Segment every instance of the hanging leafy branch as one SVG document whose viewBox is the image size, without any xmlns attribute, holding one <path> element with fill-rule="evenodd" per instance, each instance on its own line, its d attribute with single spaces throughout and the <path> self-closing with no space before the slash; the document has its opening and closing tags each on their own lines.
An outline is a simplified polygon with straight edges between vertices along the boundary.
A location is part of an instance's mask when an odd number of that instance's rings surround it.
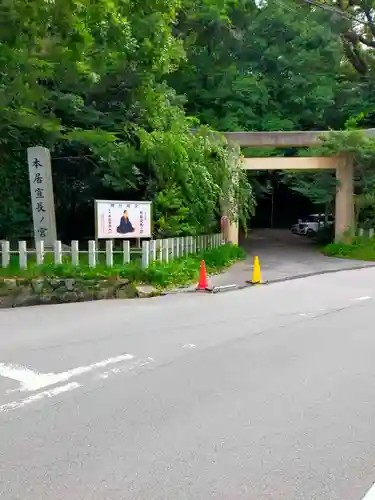
<svg viewBox="0 0 375 500">
<path fill-rule="evenodd" d="M 92 200 L 99 195 L 137 199 L 151 199 L 155 203 L 157 218 L 154 229 L 162 235 L 177 231 L 175 219 L 184 216 L 183 233 L 195 233 L 210 230 L 218 224 L 224 181 L 229 184 L 241 208 L 238 215 L 244 222 L 252 206 L 251 188 L 242 172 L 234 187 L 231 172 L 240 159 L 235 157 L 227 144 L 215 138 L 195 120 L 198 133 L 191 133 L 192 120 L 185 115 L 181 98 L 166 82 L 167 77 L 179 67 L 185 56 L 183 43 L 173 32 L 181 6 L 178 0 L 121 1 L 95 0 L 45 2 L 41 0 L 14 0 L 0 5 L 0 60 L 4 69 L 0 76 L 0 109 L 2 117 L 0 153 L 2 161 L 0 193 L 2 204 L 0 211 L 0 236 L 15 237 L 26 236 L 30 230 L 30 216 L 25 153 L 27 147 L 39 143 L 50 148 L 53 156 L 58 218 L 66 217 L 64 210 L 71 210 L 70 219 L 77 220 L 78 229 L 92 210 Z M 15 177 L 19 186 L 9 189 Z M 65 233 L 72 237 L 72 223 Z"/>
</svg>

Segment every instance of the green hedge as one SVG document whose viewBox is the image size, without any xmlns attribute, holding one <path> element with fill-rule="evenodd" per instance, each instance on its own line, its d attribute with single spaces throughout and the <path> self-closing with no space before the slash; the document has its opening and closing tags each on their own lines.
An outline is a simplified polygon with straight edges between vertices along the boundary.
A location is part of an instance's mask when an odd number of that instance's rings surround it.
<svg viewBox="0 0 375 500">
<path fill-rule="evenodd" d="M 341 242 L 339 243 L 330 243 L 324 247 L 323 252 L 326 255 L 334 257 L 345 258 L 359 260 L 371 261 L 375 261 L 375 238 L 371 238 L 369 239 L 361 237 L 355 237 L 348 243 Z"/>
<path fill-rule="evenodd" d="M 85 277 L 101 277 L 105 278 L 110 277 L 126 278 L 132 282 L 149 284 L 163 288 L 182 285 L 198 280 L 201 260 L 205 260 L 207 272 L 213 274 L 221 271 L 236 261 L 245 258 L 246 254 L 241 248 L 233 245 L 223 245 L 223 246 L 192 255 L 177 259 L 168 263 L 157 262 L 153 263 L 147 268 L 142 268 L 139 262 L 136 262 L 121 266 L 108 267 L 101 265 L 91 268 L 86 265 L 74 266 L 67 263 L 60 265 L 47 264 L 41 265 L 31 264 L 27 270 L 20 270 L 17 265 L 4 269 L 0 269 L 0 276 L 7 277 L 13 277 L 22 276 L 30 278 L 35 277 L 62 277 L 66 278 Z"/>
</svg>

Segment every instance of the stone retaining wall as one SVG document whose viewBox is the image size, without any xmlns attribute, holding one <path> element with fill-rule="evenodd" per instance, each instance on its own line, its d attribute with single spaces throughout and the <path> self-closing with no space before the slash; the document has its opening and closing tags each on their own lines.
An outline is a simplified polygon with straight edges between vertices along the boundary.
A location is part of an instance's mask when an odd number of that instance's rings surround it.
<svg viewBox="0 0 375 500">
<path fill-rule="evenodd" d="M 152 286 L 139 286 L 125 279 L 74 278 L 69 278 L 13 279 L 0 279 L 0 308 L 29 306 L 33 305 L 66 303 L 86 301 L 106 299 L 126 299 L 140 297 L 149 297 L 160 295 L 160 292 Z"/>
</svg>

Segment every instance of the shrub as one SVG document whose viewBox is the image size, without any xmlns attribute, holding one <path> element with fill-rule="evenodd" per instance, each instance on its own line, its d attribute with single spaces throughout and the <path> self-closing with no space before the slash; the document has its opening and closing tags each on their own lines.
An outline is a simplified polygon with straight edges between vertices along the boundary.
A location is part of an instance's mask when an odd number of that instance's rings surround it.
<svg viewBox="0 0 375 500">
<path fill-rule="evenodd" d="M 73 278 L 77 277 L 94 278 L 106 278 L 110 277 L 128 279 L 132 282 L 149 284 L 159 287 L 164 288 L 186 284 L 198 279 L 201 259 L 205 260 L 207 272 L 211 274 L 221 271 L 234 262 L 245 258 L 246 254 L 241 248 L 233 245 L 223 245 L 223 246 L 180 258 L 169 262 L 154 262 L 147 268 L 143 268 L 138 260 L 126 265 L 116 265 L 112 268 L 101 264 L 92 269 L 87 265 L 74 266 L 68 263 L 56 266 L 52 264 L 38 265 L 31 263 L 27 270 L 21 270 L 14 261 L 11 267 L 0 270 L 0 275 L 6 276 L 37 277 Z"/>
<path fill-rule="evenodd" d="M 371 238 L 367 239 L 362 237 L 355 237 L 348 243 L 341 242 L 335 243 L 331 243 L 325 246 L 323 250 L 324 254 L 329 256 L 343 258 L 372 261 L 375 260 L 375 238 Z"/>
</svg>

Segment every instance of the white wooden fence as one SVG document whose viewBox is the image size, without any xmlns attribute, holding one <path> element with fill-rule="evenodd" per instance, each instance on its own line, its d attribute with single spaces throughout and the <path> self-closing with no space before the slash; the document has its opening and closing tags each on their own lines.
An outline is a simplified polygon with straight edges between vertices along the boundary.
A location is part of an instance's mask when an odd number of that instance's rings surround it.
<svg viewBox="0 0 375 500">
<path fill-rule="evenodd" d="M 87 250 L 79 249 L 79 241 L 72 241 L 70 247 L 63 246 L 61 241 L 56 241 L 52 250 L 44 247 L 43 241 L 37 241 L 34 249 L 28 249 L 25 241 L 19 241 L 16 250 L 11 249 L 9 241 L 1 241 L 1 267 L 5 268 L 10 266 L 13 256 L 17 257 L 17 264 L 20 269 L 27 269 L 30 259 L 38 265 L 48 263 L 59 265 L 66 262 L 76 266 L 81 263 L 93 267 L 102 262 L 101 257 L 104 253 L 106 266 L 111 267 L 116 263 L 126 265 L 131 261 L 131 254 L 141 255 L 142 267 L 148 267 L 153 261 L 167 262 L 191 254 L 198 253 L 207 249 L 218 247 L 224 244 L 224 237 L 220 234 L 203 235 L 194 237 L 192 236 L 144 241 L 141 249 L 131 249 L 128 240 L 123 241 L 121 249 L 114 249 L 113 240 L 106 240 L 105 245 L 105 250 L 100 249 L 96 241 L 89 240 Z"/>
<path fill-rule="evenodd" d="M 144 241 L 142 245 L 142 266 L 147 267 L 154 261 L 167 262 L 170 260 L 192 254 L 198 253 L 203 250 L 218 247 L 224 244 L 223 234 L 217 234 L 197 236 L 196 237 L 190 236 L 184 237 Z"/>
<path fill-rule="evenodd" d="M 374 228 L 358 228 L 357 232 L 358 236 L 360 236 L 366 238 L 370 238 L 374 237 L 375 233 Z"/>
</svg>

